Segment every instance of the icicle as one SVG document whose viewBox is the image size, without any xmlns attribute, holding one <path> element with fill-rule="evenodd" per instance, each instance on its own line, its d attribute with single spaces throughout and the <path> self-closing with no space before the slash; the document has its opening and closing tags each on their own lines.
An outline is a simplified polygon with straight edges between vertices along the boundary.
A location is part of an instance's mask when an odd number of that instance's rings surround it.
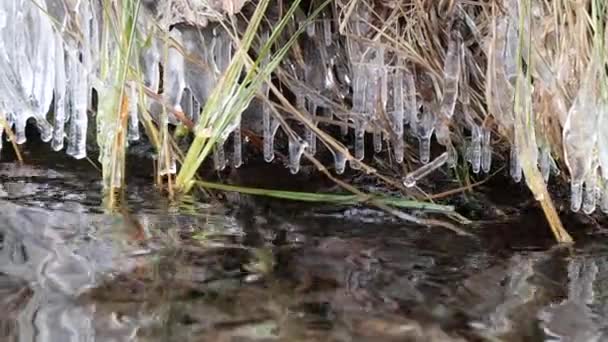
<svg viewBox="0 0 608 342">
<path fill-rule="evenodd" d="M 172 108 L 181 111 L 181 101 L 186 84 L 185 83 L 185 60 L 183 55 L 175 48 L 169 48 L 167 60 L 167 65 L 165 66 L 164 81 L 165 97 Z M 181 33 L 175 30 L 171 30 L 171 37 L 181 43 L 182 39 Z"/>
<path fill-rule="evenodd" d="M 233 136 L 233 160 L 232 164 L 234 168 L 239 168 L 242 164 L 243 163 L 242 158 L 242 143 L 241 128 L 241 124 L 239 123 L 235 129 L 232 134 Z"/>
<path fill-rule="evenodd" d="M 66 88 L 67 84 L 66 75 L 66 66 L 64 49 L 62 41 L 62 37 L 58 34 L 55 35 L 56 41 L 56 54 L 55 65 L 56 73 L 54 91 L 54 124 L 53 139 L 51 145 L 54 151 L 63 150 L 65 133 L 64 133 L 66 114 Z"/>
<path fill-rule="evenodd" d="M 380 153 L 382 150 L 382 131 L 378 128 L 376 128 L 373 134 L 373 138 L 374 152 L 376 153 Z"/>
<path fill-rule="evenodd" d="M 191 91 L 187 86 L 184 90 L 183 95 L 181 101 L 181 105 L 184 115 L 191 120 L 192 120 L 193 110 L 193 105 L 194 97 Z"/>
<path fill-rule="evenodd" d="M 272 162 L 275 156 L 274 153 L 274 138 L 279 127 L 279 122 L 270 116 L 269 108 L 264 103 L 263 114 L 263 142 L 264 158 L 266 162 Z"/>
<path fill-rule="evenodd" d="M 30 101 L 34 111 L 33 115 L 36 120 L 36 125 L 40 133 L 41 139 L 45 142 L 49 142 L 52 138 L 53 128 L 46 119 L 46 115 L 50 107 L 52 101 L 55 82 L 55 44 L 56 40 L 50 18 L 44 12 L 47 6 L 42 2 L 42 9 L 32 8 L 30 11 L 31 19 L 36 22 L 34 28 L 29 28 L 34 32 L 33 43 L 35 47 L 32 54 L 28 56 L 32 65 L 33 86 Z"/>
<path fill-rule="evenodd" d="M 513 145 L 511 148 L 510 159 L 510 174 L 513 179 L 516 183 L 520 182 L 522 178 L 522 170 L 519 158 L 518 150 L 517 146 Z"/>
<path fill-rule="evenodd" d="M 138 97 L 136 85 L 135 83 L 132 83 L 128 90 L 129 92 L 129 114 L 128 129 L 127 136 L 129 141 L 138 141 L 140 138 L 139 129 L 138 106 Z"/>
<path fill-rule="evenodd" d="M 421 163 L 425 164 L 429 162 L 430 158 L 430 152 L 431 138 L 434 130 L 435 118 L 427 104 L 423 108 L 423 112 L 418 127 L 419 149 L 419 154 Z"/>
<path fill-rule="evenodd" d="M 482 152 L 481 159 L 482 169 L 484 173 L 489 173 L 491 169 L 492 159 L 491 133 L 491 130 L 488 128 L 483 128 L 482 148 Z"/>
<path fill-rule="evenodd" d="M 415 186 L 418 181 L 437 169 L 444 165 L 448 160 L 448 152 L 445 152 L 431 162 L 427 164 L 412 172 L 408 173 L 404 179 L 403 184 L 407 187 L 411 187 Z"/>
<path fill-rule="evenodd" d="M 324 37 L 324 41 L 326 46 L 328 47 L 332 45 L 332 23 L 331 19 L 325 19 L 324 21 L 323 19 Z"/>
<path fill-rule="evenodd" d="M 298 174 L 300 167 L 300 161 L 303 154 L 307 146 L 307 143 L 291 137 L 289 139 L 289 166 L 291 174 Z"/>
<path fill-rule="evenodd" d="M 317 136 L 311 128 L 306 127 L 306 132 L 305 130 L 306 137 L 306 141 L 308 145 L 307 150 L 311 155 L 315 155 L 316 153 L 317 140 Z M 312 118 L 313 123 L 316 125 L 316 118 L 317 106 L 312 100 L 308 100 L 307 103 L 308 107 L 308 111 Z"/>
<path fill-rule="evenodd" d="M 393 140 L 393 148 L 395 156 L 395 161 L 399 164 L 403 163 L 404 157 L 404 149 L 405 149 L 403 137 L 396 137 L 394 142 Z"/>
<path fill-rule="evenodd" d="M 585 78 L 569 111 L 563 130 L 563 145 L 566 164 L 570 172 L 572 187 L 572 191 L 582 192 L 582 184 L 592 165 L 594 156 L 593 151 L 596 145 L 598 121 L 597 118 L 598 110 L 596 103 L 594 88 L 596 86 L 595 77 L 597 68 L 593 60 L 587 69 Z M 578 201 L 581 196 L 579 193 L 572 193 L 572 199 Z M 580 208 L 580 203 L 572 203 L 572 209 Z"/>
<path fill-rule="evenodd" d="M 364 159 L 365 155 L 365 123 L 360 120 L 356 120 L 355 123 L 355 159 L 360 161 Z"/>
<path fill-rule="evenodd" d="M 596 187 L 597 173 L 594 167 L 586 178 L 584 186 L 584 194 L 582 208 L 583 206 L 583 213 L 590 214 L 594 212 L 596 208 L 596 202 L 597 198 Z"/>
<path fill-rule="evenodd" d="M 539 164 L 541 173 L 545 183 L 548 182 L 550 174 L 551 169 L 551 165 L 550 161 L 551 157 L 549 148 L 547 147 L 543 147 L 542 146 L 541 151 L 539 158 Z"/>
<path fill-rule="evenodd" d="M 420 137 L 419 140 L 419 148 L 420 162 L 423 164 L 427 164 L 430 160 L 430 149 L 431 141 L 430 137 Z"/>
<path fill-rule="evenodd" d="M 404 101 L 403 78 L 402 71 L 398 69 L 394 71 L 392 83 L 393 87 L 393 102 L 392 123 L 394 132 L 398 136 L 402 136 L 404 132 L 404 123 L 410 119 L 409 116 L 406 118 L 404 118 Z"/>
<path fill-rule="evenodd" d="M 416 132 L 417 128 L 418 121 L 418 107 L 416 95 L 416 88 L 415 83 L 414 76 L 410 71 L 406 71 L 405 75 L 405 79 L 407 108 L 407 114 L 404 114 L 410 117 L 408 121 L 413 132 Z"/>
<path fill-rule="evenodd" d="M 198 123 L 200 114 L 201 112 L 201 105 L 192 95 L 192 108 L 191 119 L 195 125 Z"/>
<path fill-rule="evenodd" d="M 472 136 L 471 140 L 470 153 L 470 158 L 469 162 L 471 163 L 473 173 L 477 174 L 480 170 L 481 162 L 481 147 L 482 137 L 481 128 L 476 125 L 472 127 L 471 132 Z"/>
<path fill-rule="evenodd" d="M 385 53 L 384 48 L 378 48 L 375 63 L 377 77 L 380 84 L 380 100 L 382 111 L 386 113 L 386 109 L 388 100 L 388 74 L 385 62 Z M 374 109 L 370 112 L 377 114 L 377 107 L 376 102 L 372 105 Z"/>
<path fill-rule="evenodd" d="M 340 125 L 340 133 L 343 137 L 347 136 L 349 131 L 349 127 L 347 122 L 344 122 L 344 124 Z"/>
<path fill-rule="evenodd" d="M 306 30 L 307 35 L 312 38 L 315 37 L 316 31 L 316 23 L 314 20 L 307 25 Z"/>
<path fill-rule="evenodd" d="M 599 163 L 601 169 L 602 179 L 608 179 L 608 103 L 603 101 L 598 104 L 598 123 L 596 131 L 598 136 L 597 147 Z"/>
<path fill-rule="evenodd" d="M 78 60 L 77 55 L 72 55 L 69 61 L 71 65 L 69 69 L 71 72 L 69 85 L 70 89 L 71 99 L 70 118 L 68 140 L 68 144 L 66 153 L 76 159 L 83 159 L 86 155 L 87 123 L 88 125 L 87 109 L 89 88 L 87 80 L 87 76 L 85 68 Z"/>
<path fill-rule="evenodd" d="M 444 67 L 444 81 L 443 96 L 441 104 L 441 114 L 450 120 L 452 118 L 458 97 L 458 92 L 461 69 L 462 53 L 463 47 L 462 38 L 459 32 L 455 30 L 455 38 L 450 40 L 446 57 Z"/>
<path fill-rule="evenodd" d="M 217 43 L 215 46 L 214 57 L 215 63 L 219 70 L 220 74 L 223 74 L 229 66 L 232 59 L 232 40 L 226 31 L 222 29 L 218 33 L 214 28 L 214 33 L 216 36 Z"/>
<path fill-rule="evenodd" d="M 583 186 L 582 182 L 579 182 L 571 181 L 571 207 L 570 207 L 573 212 L 578 212 L 580 209 L 582 205 L 583 191 Z"/>
<path fill-rule="evenodd" d="M 368 88 L 369 87 L 368 82 L 367 73 L 364 66 L 360 65 L 354 65 L 353 68 L 354 75 L 353 88 L 353 112 L 357 114 L 357 115 L 365 112 L 366 108 L 366 96 Z"/>
<path fill-rule="evenodd" d="M 161 57 L 157 41 L 153 38 L 149 47 L 143 51 L 142 62 L 143 60 L 142 67 L 144 82 L 145 86 L 149 88 L 155 93 L 159 93 L 160 81 L 160 74 L 159 65 Z"/>
<path fill-rule="evenodd" d="M 0 153 L 2 149 L 3 148 L 4 132 L 4 125 L 0 124 Z M 0 101 L 0 118 L 4 121 L 6 122 L 7 120 L 5 110 L 3 107 L 2 103 Z M 2 28 L 2 24 L 0 23 L 0 29 Z M 2 13 L 0 13 L 0 15 L 1 17 Z M 0 20 L 1 21 L 2 20 L 0 17 Z M 0 154 L 1 156 L 1 152 Z"/>
<path fill-rule="evenodd" d="M 507 21 L 506 42 L 504 58 L 504 71 L 506 78 L 513 86 L 515 83 L 515 79 L 517 78 L 518 64 L 518 53 L 517 55 L 519 40 L 518 31 L 516 27 L 517 23 L 513 20 Z"/>
<path fill-rule="evenodd" d="M 341 152 L 332 150 L 332 151 L 334 158 L 334 165 L 336 174 L 343 174 L 345 170 L 346 163 L 346 159 L 345 155 Z"/>
<path fill-rule="evenodd" d="M 213 158 L 215 170 L 220 171 L 224 170 L 226 166 L 226 161 L 224 147 L 224 142 L 221 142 L 217 141 L 213 149 Z"/>
<path fill-rule="evenodd" d="M 448 159 L 447 164 L 449 168 L 455 168 L 457 167 L 458 159 L 458 151 L 451 142 L 446 146 L 448 154 Z"/>
<path fill-rule="evenodd" d="M 606 179 L 602 179 L 601 192 L 601 201 L 600 206 L 603 213 L 608 214 L 608 182 Z"/>
</svg>

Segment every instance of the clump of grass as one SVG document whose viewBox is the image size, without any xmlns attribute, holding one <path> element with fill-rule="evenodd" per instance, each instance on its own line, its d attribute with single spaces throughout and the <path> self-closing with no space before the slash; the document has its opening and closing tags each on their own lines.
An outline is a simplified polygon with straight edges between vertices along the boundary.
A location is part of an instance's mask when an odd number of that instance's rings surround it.
<svg viewBox="0 0 608 342">
<path fill-rule="evenodd" d="M 268 80 L 270 75 L 283 59 L 291 47 L 296 41 L 299 34 L 304 30 L 305 24 L 273 55 L 271 49 L 280 36 L 299 5 L 299 0 L 294 1 L 280 21 L 272 28 L 272 32 L 259 51 L 256 60 L 250 63 L 247 55 L 262 22 L 269 0 L 263 0 L 258 3 L 242 39 L 237 43 L 238 49 L 228 68 L 211 94 L 202 111 L 200 120 L 194 130 L 195 138 L 188 151 L 176 180 L 176 188 L 182 192 L 188 192 L 192 185 L 192 181 L 197 170 L 207 157 L 216 143 L 226 137 L 232 130 L 234 124 L 260 89 L 261 85 Z M 247 71 L 243 81 L 239 79 L 246 66 Z M 320 6 L 316 13 L 320 12 L 324 6 Z M 265 65 L 263 61 L 268 58 L 269 62 Z"/>
</svg>

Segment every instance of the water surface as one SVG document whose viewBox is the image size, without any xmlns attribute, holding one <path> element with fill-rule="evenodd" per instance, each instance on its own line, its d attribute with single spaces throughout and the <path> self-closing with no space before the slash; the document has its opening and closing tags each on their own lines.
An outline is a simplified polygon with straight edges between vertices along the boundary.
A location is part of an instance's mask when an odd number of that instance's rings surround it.
<svg viewBox="0 0 608 342">
<path fill-rule="evenodd" d="M 544 341 L 602 341 L 607 339 L 608 293 L 604 288 L 608 274 L 608 252 L 600 229 L 580 235 L 574 248 L 552 248 L 551 236 L 542 233 L 542 216 L 523 214 L 509 221 L 493 221 L 471 229 L 472 237 L 458 236 L 447 230 L 406 225 L 367 208 L 351 208 L 347 211 L 299 206 L 284 207 L 281 203 L 248 198 L 233 199 L 229 209 L 216 204 L 192 203 L 174 208 L 144 182 L 131 182 L 127 209 L 112 215 L 100 210 L 100 190 L 96 175 L 60 166 L 39 168 L 6 163 L 0 165 L 0 341 L 64 342 L 69 341 Z"/>
</svg>

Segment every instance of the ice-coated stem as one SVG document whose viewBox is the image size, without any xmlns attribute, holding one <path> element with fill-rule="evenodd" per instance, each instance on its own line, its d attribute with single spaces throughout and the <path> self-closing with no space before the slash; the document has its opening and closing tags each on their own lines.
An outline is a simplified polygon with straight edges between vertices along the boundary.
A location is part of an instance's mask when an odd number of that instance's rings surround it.
<svg viewBox="0 0 608 342">
<path fill-rule="evenodd" d="M 445 152 L 431 162 L 423 166 L 418 169 L 407 174 L 404 179 L 403 184 L 407 187 L 411 187 L 415 186 L 418 181 L 437 169 L 444 165 L 448 160 L 448 152 Z"/>
</svg>

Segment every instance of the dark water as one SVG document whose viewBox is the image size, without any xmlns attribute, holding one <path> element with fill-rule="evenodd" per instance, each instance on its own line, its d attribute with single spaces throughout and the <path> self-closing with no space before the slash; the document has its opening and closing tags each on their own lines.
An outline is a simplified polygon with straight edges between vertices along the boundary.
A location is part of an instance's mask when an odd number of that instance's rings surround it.
<svg viewBox="0 0 608 342">
<path fill-rule="evenodd" d="M 510 222 L 491 222 L 471 229 L 473 237 L 457 236 L 446 230 L 404 225 L 362 208 L 344 212 L 296 207 L 283 211 L 281 204 L 267 203 L 256 207 L 257 200 L 248 199 L 245 206 L 231 210 L 214 204 L 192 203 L 172 208 L 146 183 L 130 185 L 129 213 L 110 215 L 99 210 L 100 192 L 97 175 L 86 176 L 60 165 L 53 169 L 1 164 L 0 179 L 0 341 L 381 341 L 608 341 L 608 281 L 608 249 L 600 229 L 578 235 L 579 244 L 569 249 L 551 247 L 551 238 L 540 223 L 543 217 L 523 215 Z"/>
</svg>

